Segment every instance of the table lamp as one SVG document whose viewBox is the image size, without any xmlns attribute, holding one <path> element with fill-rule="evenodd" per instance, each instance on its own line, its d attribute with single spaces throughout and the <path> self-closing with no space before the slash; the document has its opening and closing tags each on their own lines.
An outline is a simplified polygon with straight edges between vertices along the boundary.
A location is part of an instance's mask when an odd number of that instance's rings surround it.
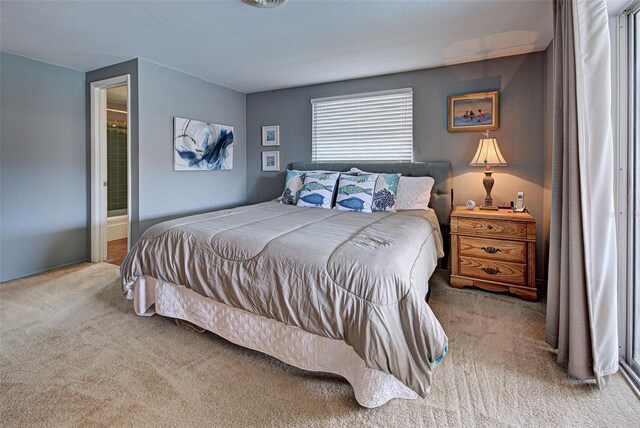
<svg viewBox="0 0 640 428">
<path fill-rule="evenodd" d="M 486 130 L 479 142 L 478 148 L 469 166 L 482 166 L 486 167 L 484 173 L 483 184 L 487 193 L 484 202 L 484 206 L 480 206 L 480 209 L 489 210 L 499 210 L 493 203 L 491 193 L 494 183 L 492 176 L 491 166 L 505 166 L 507 164 L 499 149 L 496 138 L 490 137 L 490 131 Z"/>
</svg>

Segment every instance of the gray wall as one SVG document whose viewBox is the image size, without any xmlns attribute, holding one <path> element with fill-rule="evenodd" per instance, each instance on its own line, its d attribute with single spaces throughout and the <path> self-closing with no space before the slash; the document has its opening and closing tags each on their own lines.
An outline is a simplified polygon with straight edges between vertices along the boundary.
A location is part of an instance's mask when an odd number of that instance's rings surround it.
<svg viewBox="0 0 640 428">
<path fill-rule="evenodd" d="M 145 230 L 152 225 L 171 218 L 237 205 L 244 203 L 246 194 L 245 125 L 245 95 L 141 59 L 136 59 L 87 73 L 87 83 L 126 74 L 131 76 L 131 178 L 131 215 L 132 243 L 136 242 Z M 234 165 L 231 171 L 213 171 L 173 172 L 173 116 L 199 119 L 235 126 Z M 91 137 L 87 134 L 87 145 Z"/>
<path fill-rule="evenodd" d="M 85 128 L 85 104 L 84 73 L 4 53 L 0 53 L 0 223 L 0 280 L 7 280 L 87 259 L 87 196 Z"/>
<path fill-rule="evenodd" d="M 131 86 L 131 171 L 132 203 L 131 208 L 132 236 L 134 243 L 150 225 L 166 219 L 242 204 L 246 198 L 245 95 L 163 67 L 143 60 L 133 60 L 87 73 L 78 72 L 13 55 L 2 53 L 0 60 L 1 95 L 1 178 L 0 209 L 1 219 L 0 279 L 4 281 L 87 259 L 89 255 L 90 193 L 90 131 L 89 86 L 91 82 L 129 74 Z M 232 171 L 208 172 L 174 172 L 172 154 L 173 116 L 188 117 L 227 124 L 235 127 L 234 166 Z"/>
<path fill-rule="evenodd" d="M 144 60 L 138 60 L 139 84 L 139 210 L 140 232 L 161 220 L 243 204 L 246 199 L 245 95 L 240 93 L 158 65 Z M 179 172 L 173 171 L 173 116 L 202 120 L 234 126 L 233 170 L 228 171 L 207 171 Z"/>
<path fill-rule="evenodd" d="M 484 194 L 481 170 L 467 166 L 480 137 L 479 133 L 450 133 L 446 131 L 446 98 L 448 94 L 499 89 L 501 93 L 501 127 L 495 134 L 509 166 L 496 169 L 494 195 L 497 201 L 513 199 L 519 189 L 525 192 L 527 205 L 538 222 L 538 256 L 540 277 L 544 258 L 546 198 L 543 188 L 550 180 L 545 164 L 550 158 L 544 143 L 549 141 L 549 54 L 539 53 L 391 75 L 245 95 L 143 60 L 134 60 L 84 74 L 79 72 L 3 53 L 0 60 L 1 86 L 1 222 L 0 277 L 3 281 L 89 258 L 89 150 L 87 89 L 89 82 L 125 74 L 131 74 L 132 192 L 132 237 L 134 241 L 151 225 L 166 219 L 231 206 L 267 200 L 278 195 L 283 185 L 283 173 L 261 173 L 260 168 L 260 125 L 279 124 L 281 128 L 281 164 L 311 160 L 311 98 L 406 87 L 414 87 L 414 160 L 448 160 L 452 163 L 456 204 L 471 198 L 480 202 Z M 172 164 L 173 116 L 191 117 L 235 126 L 234 167 L 232 171 L 210 172 L 174 172 Z"/>
<path fill-rule="evenodd" d="M 524 191 L 527 207 L 538 222 L 538 276 L 543 277 L 543 237 L 544 89 L 545 53 L 539 52 L 478 62 L 361 79 L 251 94 L 247 95 L 247 197 L 250 204 L 278 196 L 282 189 L 285 173 L 265 173 L 260 170 L 261 155 L 260 130 L 261 125 L 279 124 L 281 132 L 280 154 L 282 170 L 290 162 L 311 160 L 311 111 L 310 98 L 410 87 L 414 89 L 414 161 L 447 160 L 452 163 L 455 204 L 462 204 L 468 199 L 483 202 L 482 169 L 468 166 L 477 146 L 481 134 L 477 132 L 448 133 L 447 128 L 447 95 L 452 94 L 500 89 L 500 129 L 494 132 L 508 166 L 495 169 L 494 201 L 501 202 L 515 199 L 517 191 Z"/>
</svg>

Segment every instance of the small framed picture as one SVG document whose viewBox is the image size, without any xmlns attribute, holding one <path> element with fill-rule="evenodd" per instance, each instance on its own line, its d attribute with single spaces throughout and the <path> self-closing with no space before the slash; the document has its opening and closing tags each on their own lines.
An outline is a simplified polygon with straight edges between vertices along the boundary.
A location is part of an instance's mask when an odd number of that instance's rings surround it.
<svg viewBox="0 0 640 428">
<path fill-rule="evenodd" d="M 472 93 L 448 96 L 448 130 L 451 132 L 496 130 L 499 126 L 499 95 L 498 91 L 490 91 L 492 92 Z"/>
<path fill-rule="evenodd" d="M 262 126 L 262 146 L 280 146 L 279 131 L 279 125 L 270 125 L 268 126 Z"/>
<path fill-rule="evenodd" d="M 262 171 L 280 171 L 279 151 L 262 151 Z"/>
</svg>

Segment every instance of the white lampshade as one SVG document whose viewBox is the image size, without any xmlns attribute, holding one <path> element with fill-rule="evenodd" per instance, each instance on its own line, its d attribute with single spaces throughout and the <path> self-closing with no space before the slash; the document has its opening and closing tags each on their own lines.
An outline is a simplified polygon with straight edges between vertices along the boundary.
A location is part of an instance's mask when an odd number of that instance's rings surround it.
<svg viewBox="0 0 640 428">
<path fill-rule="evenodd" d="M 469 166 L 503 166 L 508 164 L 503 157 L 499 149 L 496 138 L 482 138 L 479 143 L 478 148 Z"/>
</svg>

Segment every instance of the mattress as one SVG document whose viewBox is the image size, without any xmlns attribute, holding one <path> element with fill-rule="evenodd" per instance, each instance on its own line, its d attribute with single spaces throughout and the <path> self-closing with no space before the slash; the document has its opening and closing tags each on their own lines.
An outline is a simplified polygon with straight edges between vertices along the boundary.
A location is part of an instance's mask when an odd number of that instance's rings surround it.
<svg viewBox="0 0 640 428">
<path fill-rule="evenodd" d="M 442 253 L 442 241 L 434 211 L 377 212 L 369 214 L 283 205 L 275 202 L 259 204 L 187 217 L 158 224 L 147 230 L 125 259 L 122 268 L 123 287 L 128 293 L 137 279 L 144 276 L 183 286 L 215 301 L 298 328 L 316 335 L 346 342 L 360 356 L 367 366 L 391 374 L 422 397 L 429 392 L 432 370 L 447 351 L 447 337 L 425 300 L 429 277 Z"/>
</svg>

